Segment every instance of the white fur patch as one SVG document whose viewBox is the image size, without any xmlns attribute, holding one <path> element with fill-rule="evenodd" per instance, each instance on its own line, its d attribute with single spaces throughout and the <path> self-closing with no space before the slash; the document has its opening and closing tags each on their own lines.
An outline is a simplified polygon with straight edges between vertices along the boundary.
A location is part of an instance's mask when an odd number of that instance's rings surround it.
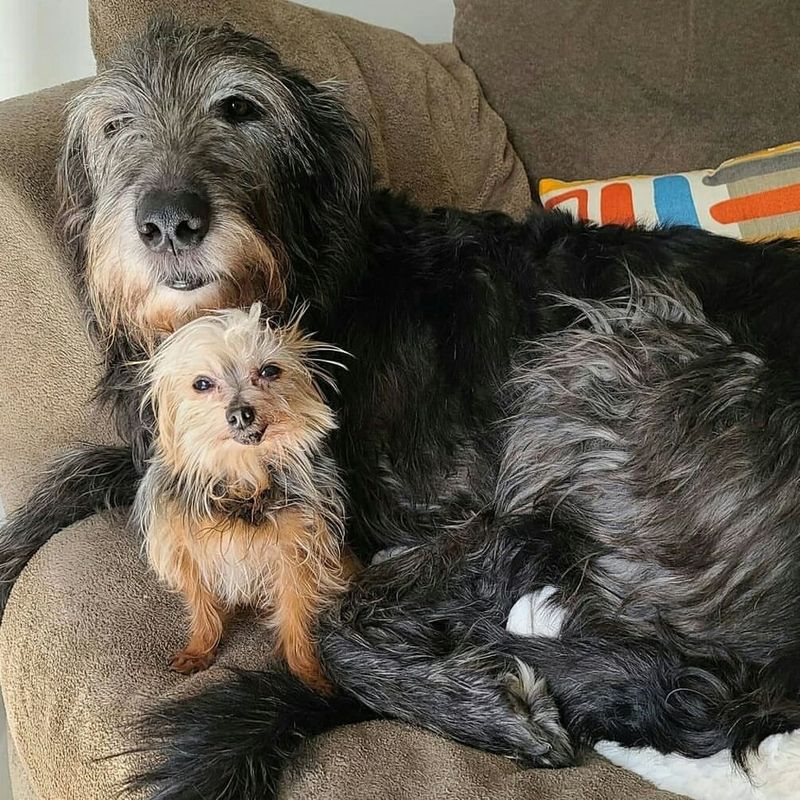
<svg viewBox="0 0 800 800">
<path fill-rule="evenodd" d="M 371 561 L 371 565 L 376 565 L 409 551 L 414 548 L 402 546 L 395 546 L 397 547 L 386 548 L 375 553 Z"/>
<path fill-rule="evenodd" d="M 516 602 L 510 611 L 506 627 L 508 631 L 523 636 L 538 636 L 548 638 L 556 638 L 560 633 L 565 617 L 565 610 L 555 602 L 548 602 L 557 592 L 556 587 L 548 586 L 534 593 L 526 594 Z"/>
<path fill-rule="evenodd" d="M 700 759 L 691 759 L 675 754 L 665 755 L 649 748 L 626 748 L 612 742 L 601 742 L 596 745 L 596 751 L 617 765 L 633 771 L 662 789 L 685 795 L 696 800 L 797 800 L 800 796 L 800 732 L 773 735 L 763 741 L 757 755 L 749 759 L 750 777 L 746 775 L 733 764 L 729 751 L 722 751 L 712 756 Z"/>
</svg>

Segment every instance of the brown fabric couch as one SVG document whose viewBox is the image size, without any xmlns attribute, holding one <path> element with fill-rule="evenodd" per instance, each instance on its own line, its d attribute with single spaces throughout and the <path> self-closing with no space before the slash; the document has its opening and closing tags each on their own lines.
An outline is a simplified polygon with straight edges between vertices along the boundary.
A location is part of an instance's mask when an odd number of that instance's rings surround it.
<svg viewBox="0 0 800 800">
<path fill-rule="evenodd" d="M 188 679 L 167 671 L 167 657 L 181 639 L 184 623 L 179 603 L 156 584 L 139 557 L 138 543 L 121 515 L 105 514 L 60 533 L 34 560 L 16 586 L 0 634 L 0 676 L 9 716 L 14 796 L 28 800 L 107 800 L 135 764 L 134 756 L 108 757 L 134 746 L 127 722 L 145 702 L 195 690 L 227 665 L 255 667 L 266 663 L 266 636 L 256 624 L 240 623 L 224 646 L 218 667 Z M 471 209 L 496 208 L 520 215 L 531 201 L 526 172 L 508 141 L 504 123 L 485 100 L 476 76 L 452 45 L 425 47 L 402 35 L 276 0 L 175 0 L 167 5 L 182 18 L 211 22 L 228 21 L 270 39 L 285 57 L 318 80 L 335 78 L 346 83 L 346 99 L 369 129 L 374 157 L 385 182 L 428 205 L 451 204 Z M 0 104 L 0 202 L 5 222 L 0 228 L 0 397 L 0 497 L 8 510 L 21 500 L 44 460 L 73 439 L 113 440 L 107 414 L 88 403 L 100 359 L 84 333 L 79 309 L 70 291 L 66 261 L 53 239 L 53 177 L 63 105 L 81 84 L 70 84 Z M 375 723 L 335 731 L 311 744 L 284 782 L 284 798 L 392 799 L 551 800 L 653 800 L 670 797 L 599 759 L 579 768 L 559 771 L 522 770 L 509 762 L 464 748 L 404 725 Z M 588 170 L 626 171 L 651 168 L 639 135 L 651 137 L 650 127 L 620 126 L 625 148 L 609 140 L 605 116 L 608 98 L 596 94 L 597 116 L 585 104 L 567 132 L 558 132 L 574 99 L 568 90 L 561 99 L 557 71 L 524 73 L 536 52 L 559 53 L 545 41 L 560 32 L 564 48 L 571 43 L 565 32 L 586 4 L 512 0 L 459 0 L 456 24 L 457 43 L 496 104 L 512 123 L 512 132 L 530 167 L 566 177 Z M 99 62 L 164 1 L 95 0 L 90 3 L 93 40 Z M 638 12 L 632 2 L 626 13 L 628 36 L 646 36 L 650 27 L 630 21 Z M 563 103 L 555 116 L 525 94 Z M 586 63 L 597 86 L 603 86 L 601 64 Z M 663 95 L 642 95 L 656 115 Z M 642 43 L 630 55 L 632 71 L 647 48 Z M 769 143 L 764 130 L 743 148 Z M 676 166 L 697 166 L 691 154 Z M 570 72 L 569 88 L 575 90 L 578 72 Z M 542 158 L 536 156 L 538 135 L 542 135 Z M 634 102 L 623 93 L 618 102 Z"/>
<path fill-rule="evenodd" d="M 800 138 L 796 110 L 800 105 L 798 32 L 800 28 L 800 4 L 785 0 L 746 0 L 742 2 L 667 0 L 646 3 L 641 0 L 456 0 L 454 40 L 464 59 L 477 73 L 487 98 L 508 125 L 510 138 L 532 178 L 551 177 L 565 180 L 610 177 L 629 173 L 650 174 L 713 167 L 727 158 Z"/>
</svg>

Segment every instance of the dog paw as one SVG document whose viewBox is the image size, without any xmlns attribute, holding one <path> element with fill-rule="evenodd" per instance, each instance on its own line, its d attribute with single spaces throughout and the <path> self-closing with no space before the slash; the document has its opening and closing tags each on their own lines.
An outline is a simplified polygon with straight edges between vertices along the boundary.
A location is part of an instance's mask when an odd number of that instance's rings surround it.
<svg viewBox="0 0 800 800">
<path fill-rule="evenodd" d="M 334 694 L 334 687 L 330 681 L 320 673 L 316 675 L 311 675 L 301 676 L 307 685 L 319 694 L 328 696 Z"/>
<path fill-rule="evenodd" d="M 188 675 L 203 671 L 209 667 L 214 663 L 216 656 L 214 652 L 200 653 L 186 650 L 182 650 L 175 654 L 170 661 L 170 669 L 176 672 Z"/>
<path fill-rule="evenodd" d="M 332 684 L 323 673 L 320 663 L 317 657 L 313 655 L 305 655 L 301 658 L 295 653 L 289 653 L 287 656 L 287 664 L 291 672 L 308 686 L 318 693 L 324 695 L 330 695 L 334 693 L 334 688 Z"/>
<path fill-rule="evenodd" d="M 532 668 L 516 659 L 516 667 L 505 674 L 503 681 L 508 698 L 514 712 L 521 718 L 530 734 L 529 744 L 522 755 L 522 759 L 534 765 L 557 767 L 569 765 L 575 763 L 575 752 L 567 732 L 561 723 L 558 709 L 543 678 L 537 676 Z"/>
</svg>

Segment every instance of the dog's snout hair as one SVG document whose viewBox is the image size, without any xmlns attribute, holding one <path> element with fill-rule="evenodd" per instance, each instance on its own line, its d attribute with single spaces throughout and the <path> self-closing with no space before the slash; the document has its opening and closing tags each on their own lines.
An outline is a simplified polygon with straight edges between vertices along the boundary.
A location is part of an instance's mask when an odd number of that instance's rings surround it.
<svg viewBox="0 0 800 800">
<path fill-rule="evenodd" d="M 361 204 L 371 182 L 362 134 L 330 87 L 317 87 L 283 64 L 265 42 L 227 27 L 216 29 L 185 28 L 171 19 L 153 21 L 140 40 L 127 44 L 71 102 L 59 176 L 63 231 L 75 252 L 78 275 L 100 337 L 107 342 L 123 336 L 150 351 L 159 338 L 210 308 L 248 306 L 258 299 L 275 309 L 283 305 L 299 261 L 305 277 L 326 272 L 324 263 L 315 271 L 311 265 L 359 240 L 348 232 L 358 223 Z M 303 295 L 314 301 L 314 289 L 309 285 Z"/>
</svg>

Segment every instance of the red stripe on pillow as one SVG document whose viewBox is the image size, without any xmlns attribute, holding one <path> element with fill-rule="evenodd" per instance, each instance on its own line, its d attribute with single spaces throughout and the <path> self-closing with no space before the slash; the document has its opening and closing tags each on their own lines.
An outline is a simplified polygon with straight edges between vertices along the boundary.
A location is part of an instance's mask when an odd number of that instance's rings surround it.
<svg viewBox="0 0 800 800">
<path fill-rule="evenodd" d="M 603 224 L 612 224 L 633 225 L 635 221 L 632 192 L 629 183 L 613 183 L 601 188 L 601 219 Z"/>
</svg>

